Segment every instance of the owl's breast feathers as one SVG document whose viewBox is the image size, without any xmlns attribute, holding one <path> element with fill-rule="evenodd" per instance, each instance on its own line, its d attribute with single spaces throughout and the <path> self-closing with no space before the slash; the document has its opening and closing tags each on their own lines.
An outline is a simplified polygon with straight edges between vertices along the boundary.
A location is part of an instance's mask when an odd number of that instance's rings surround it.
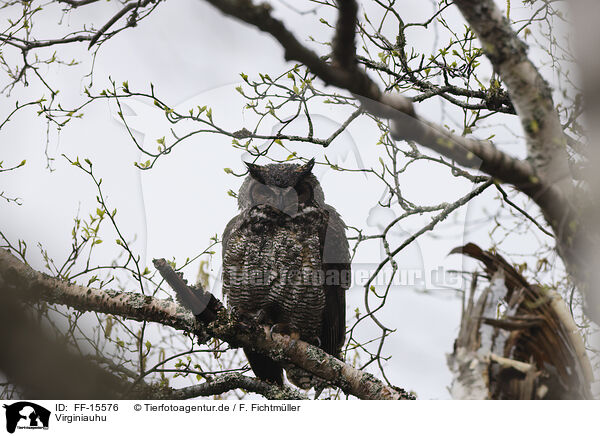
<svg viewBox="0 0 600 436">
<path fill-rule="evenodd" d="M 292 217 L 281 213 L 268 206 L 257 206 L 242 214 L 242 219 L 236 218 L 235 228 L 227 238 L 223 261 L 223 290 L 227 296 L 229 305 L 249 312 L 256 312 L 261 309 L 266 312 L 268 322 L 289 324 L 299 331 L 304 340 L 313 340 L 320 335 L 324 308 L 326 303 L 322 262 L 320 231 L 327 222 L 328 214 L 323 209 L 311 208 Z"/>
<path fill-rule="evenodd" d="M 317 179 L 311 172 L 315 160 L 311 160 L 305 164 L 271 164 L 263 166 L 247 163 L 249 175 L 242 184 L 238 197 L 238 204 L 242 212 L 228 223 L 223 234 L 223 291 L 229 306 L 244 312 L 257 315 L 259 322 L 266 324 L 285 324 L 300 333 L 301 338 L 321 347 L 327 353 L 340 357 L 345 337 L 345 292 L 350 286 L 350 256 L 348 242 L 345 234 L 346 226 L 335 209 L 324 203 L 324 194 Z M 282 364 L 249 348 L 243 348 L 256 377 L 276 383 L 282 384 Z M 311 376 L 304 377 L 299 369 L 287 364 L 286 371 L 291 382 L 302 387 L 312 385 Z M 290 216 L 275 207 L 288 211 L 300 207 L 300 211 Z"/>
</svg>

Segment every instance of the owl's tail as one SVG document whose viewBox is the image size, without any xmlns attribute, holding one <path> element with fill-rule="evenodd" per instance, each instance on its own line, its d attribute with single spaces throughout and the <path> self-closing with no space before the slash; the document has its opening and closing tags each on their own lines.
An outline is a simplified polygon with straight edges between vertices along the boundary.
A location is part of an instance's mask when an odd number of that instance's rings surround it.
<svg viewBox="0 0 600 436">
<path fill-rule="evenodd" d="M 248 348 L 244 348 L 244 352 L 251 367 L 256 376 L 262 380 L 281 385 L 283 385 L 283 379 L 282 366 L 268 357 L 263 355 L 264 354 L 257 353 Z"/>
</svg>

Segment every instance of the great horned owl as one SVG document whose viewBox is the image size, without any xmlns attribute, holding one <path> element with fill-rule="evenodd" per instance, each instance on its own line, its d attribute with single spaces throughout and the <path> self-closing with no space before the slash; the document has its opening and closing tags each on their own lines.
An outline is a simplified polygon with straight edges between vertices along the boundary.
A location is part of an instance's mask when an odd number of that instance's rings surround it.
<svg viewBox="0 0 600 436">
<path fill-rule="evenodd" d="M 247 165 L 249 172 L 239 191 L 238 202 L 240 213 L 227 224 L 223 236 L 223 291 L 229 306 L 252 316 L 260 323 L 270 325 L 277 331 L 295 335 L 335 356 L 339 356 L 345 339 L 345 292 L 350 282 L 350 258 L 344 223 L 335 209 L 324 202 L 324 195 L 318 180 L 311 172 L 314 165 L 314 159 L 303 165 L 289 164 Z M 245 348 L 245 353 L 256 377 L 282 385 L 282 366 L 265 356 Z M 298 380 L 303 371 L 293 371 L 293 367 L 286 367 L 288 378 L 292 383 L 306 388 L 306 381 Z"/>
</svg>

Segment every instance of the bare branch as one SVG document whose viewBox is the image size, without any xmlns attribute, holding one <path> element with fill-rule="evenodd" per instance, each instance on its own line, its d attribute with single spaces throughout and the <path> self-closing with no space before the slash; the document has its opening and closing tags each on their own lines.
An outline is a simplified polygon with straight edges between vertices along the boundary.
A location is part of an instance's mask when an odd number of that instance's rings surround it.
<svg viewBox="0 0 600 436">
<path fill-rule="evenodd" d="M 286 60 L 299 60 L 326 83 L 348 90 L 360 100 L 364 109 L 376 116 L 391 119 L 392 123 L 391 134 L 394 139 L 412 140 L 441 154 L 468 168 L 478 169 L 503 182 L 512 184 L 533 199 L 542 209 L 555 230 L 564 223 L 571 210 L 564 195 L 554 186 L 555 179 L 545 179 L 530 162 L 520 160 L 509 156 L 496 148 L 491 142 L 459 136 L 416 115 L 411 100 L 398 94 L 384 94 L 365 72 L 355 68 L 340 68 L 330 64 L 305 47 L 287 30 L 282 22 L 272 17 L 268 6 L 264 5 L 255 6 L 250 0 L 207 0 L 223 12 L 249 23 L 274 36 L 284 48 Z M 334 56 L 338 57 L 343 53 L 352 52 L 353 40 L 348 34 L 353 22 L 349 16 L 350 12 L 355 11 L 350 4 L 342 3 L 334 45 Z M 337 60 L 336 64 L 351 64 Z"/>
<path fill-rule="evenodd" d="M 259 379 L 245 376 L 238 373 L 229 373 L 201 384 L 174 390 L 167 397 L 174 400 L 181 399 L 188 399 L 203 396 L 219 395 L 235 389 L 243 389 L 247 391 L 257 393 L 268 399 L 275 400 L 305 400 L 309 398 L 298 391 L 287 386 L 279 386 L 265 382 Z"/>
<path fill-rule="evenodd" d="M 355 0 L 343 0 L 338 2 L 339 12 L 339 16 L 335 36 L 333 42 L 333 60 L 341 69 L 350 70 L 356 69 L 356 50 L 355 39 L 356 31 L 358 6 Z"/>
<path fill-rule="evenodd" d="M 98 40 L 101 36 L 107 32 L 109 28 L 113 26 L 116 22 L 128 12 L 132 10 L 136 10 L 139 8 L 147 6 L 150 3 L 156 0 L 146 0 L 142 1 L 133 1 L 127 4 L 113 16 L 110 20 L 105 23 L 101 29 L 99 29 L 91 39 L 89 45 L 90 49 Z M 134 16 L 128 23 L 128 27 L 132 27 L 136 25 L 136 20 Z"/>
<path fill-rule="evenodd" d="M 64 3 L 69 5 L 74 8 L 81 6 L 82 6 L 100 1 L 101 0 L 56 0 L 60 3 Z"/>
<path fill-rule="evenodd" d="M 233 347 L 250 347 L 278 361 L 288 361 L 341 388 L 344 392 L 362 399 L 415 399 L 412 395 L 401 389 L 386 385 L 370 374 L 361 371 L 305 342 L 293 340 L 288 336 L 270 333 L 269 327 L 250 326 L 242 323 L 225 310 L 219 311 L 216 321 L 204 326 L 196 321 L 190 312 L 172 301 L 162 300 L 136 293 L 101 290 L 68 283 L 39 273 L 20 261 L 7 250 L 0 250 L 0 273 L 10 289 L 19 290 L 18 298 L 33 301 L 44 301 L 54 304 L 64 304 L 81 311 L 92 311 L 110 314 L 140 321 L 152 321 L 198 335 L 200 341 L 213 337 L 227 342 Z"/>
<path fill-rule="evenodd" d="M 0 250 L 0 273 L 6 282 L 19 292 L 18 297 L 23 300 L 34 301 L 45 301 L 52 304 L 64 304 L 81 311 L 92 311 L 111 314 L 138 321 L 147 321 L 156 322 L 183 331 L 196 332 L 196 324 L 193 315 L 176 303 L 171 301 L 158 299 L 137 293 L 129 292 L 106 291 L 82 286 L 63 281 L 35 271 L 12 255 L 8 250 Z"/>
</svg>

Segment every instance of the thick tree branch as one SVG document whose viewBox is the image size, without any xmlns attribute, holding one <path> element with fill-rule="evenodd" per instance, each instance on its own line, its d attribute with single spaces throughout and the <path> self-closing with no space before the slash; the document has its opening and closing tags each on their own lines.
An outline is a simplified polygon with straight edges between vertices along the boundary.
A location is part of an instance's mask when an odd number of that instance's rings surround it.
<svg viewBox="0 0 600 436">
<path fill-rule="evenodd" d="M 10 382 L 15 384 L 27 398 L 84 399 L 184 399 L 221 394 L 238 388 L 257 393 L 269 399 L 286 400 L 308 399 L 307 396 L 289 387 L 275 385 L 236 373 L 225 374 L 201 384 L 179 389 L 173 389 L 160 385 L 147 384 L 140 380 L 132 383 L 127 379 L 137 379 L 138 374 L 101 356 L 81 356 L 73 352 L 61 341 L 48 336 L 41 326 L 35 321 L 35 317 L 28 316 L 26 307 L 14 297 L 18 295 L 4 281 L 0 273 L 0 350 L 0 369 Z M 104 370 L 98 363 L 109 368 Z M 36 356 L 31 355 L 33 349 Z"/>
<path fill-rule="evenodd" d="M 355 1 L 338 1 L 339 12 L 339 16 L 335 35 L 332 46 L 333 52 L 333 59 L 337 66 L 343 69 L 350 71 L 356 69 L 357 63 L 355 37 L 355 31 L 357 24 L 357 20 L 358 6 Z"/>
<path fill-rule="evenodd" d="M 188 399 L 203 396 L 220 395 L 226 392 L 237 389 L 241 389 L 259 394 L 270 400 L 306 400 L 308 397 L 296 390 L 285 386 L 278 386 L 255 378 L 244 376 L 238 373 L 230 373 L 215 378 L 201 384 L 174 390 L 168 396 L 169 399 Z"/>
<path fill-rule="evenodd" d="M 224 341 L 233 347 L 250 347 L 269 356 L 278 361 L 290 362 L 341 388 L 344 392 L 362 399 L 410 399 L 414 397 L 401 389 L 386 385 L 371 375 L 361 371 L 329 355 L 320 349 L 301 341 L 292 340 L 289 336 L 270 334 L 269 328 L 244 324 L 225 310 L 219 312 L 216 320 L 204 326 L 185 308 L 171 301 L 163 300 L 135 293 L 101 290 L 68 283 L 35 271 L 30 267 L 20 261 L 7 250 L 0 250 L 0 273 L 9 289 L 18 290 L 17 298 L 32 301 L 44 301 L 55 304 L 63 304 L 78 310 L 110 314 L 140 321 L 144 320 L 158 323 L 197 335 L 201 341 L 213 337 Z"/>
<path fill-rule="evenodd" d="M 226 311 L 214 296 L 202 289 L 190 289 L 179 276 L 179 281 L 173 277 L 174 273 L 164 259 L 154 260 L 154 265 L 173 287 L 177 294 L 187 307 L 194 310 L 205 306 L 204 312 L 208 312 L 208 316 L 203 313 L 196 313 L 196 319 L 202 322 L 213 318 L 213 314 L 218 310 L 216 320 L 210 323 L 207 328 L 214 337 L 224 340 L 232 346 L 237 346 L 249 347 L 278 361 L 289 361 L 342 389 L 346 393 L 354 395 L 362 399 L 412 399 L 412 395 L 399 388 L 387 386 L 370 374 L 363 372 L 328 354 L 321 349 L 313 346 L 303 341 L 293 339 L 286 335 L 273 334 L 269 326 L 259 326 L 248 320 L 240 321 Z"/>
<path fill-rule="evenodd" d="M 10 383 L 18 387 L 20 394 L 27 398 L 50 399 L 117 399 L 128 383 L 118 375 L 102 368 L 90 360 L 74 352 L 62 341 L 48 335 L 45 326 L 41 325 L 35 317 L 31 315 L 21 302 L 14 298 L 14 294 L 8 291 L 9 285 L 3 281 L 4 272 L 0 272 L 0 370 Z"/>
<path fill-rule="evenodd" d="M 566 139 L 552 97 L 551 88 L 527 56 L 527 47 L 512 29 L 506 17 L 499 9 L 493 0 L 457 0 L 454 2 L 480 40 L 486 55 L 507 86 L 511 99 L 521 120 L 527 140 L 529 158 L 535 166 L 538 173 L 552 183 L 558 183 L 568 196 L 571 189 L 571 182 L 566 151 Z"/>
<path fill-rule="evenodd" d="M 416 114 L 411 100 L 398 94 L 384 94 L 365 72 L 355 67 L 354 61 L 339 59 L 354 52 L 354 27 L 351 35 L 349 30 L 356 20 L 351 18 L 351 13 L 356 13 L 357 8 L 355 0 L 346 0 L 339 3 L 340 13 L 333 45 L 334 64 L 330 64 L 305 47 L 287 30 L 282 22 L 272 17 L 270 7 L 264 4 L 255 6 L 250 0 L 206 0 L 223 12 L 255 26 L 275 37 L 284 49 L 286 59 L 300 61 L 326 83 L 350 91 L 360 100 L 363 108 L 375 116 L 390 119 L 392 123 L 391 132 L 394 139 L 412 140 L 441 154 L 468 168 L 478 169 L 505 183 L 512 184 L 529 196 L 542 208 L 555 230 L 569 220 L 565 216 L 570 210 L 565 196 L 554 185 L 555 180 L 544 178 L 531 163 L 514 158 L 497 149 L 491 142 L 456 135 L 444 128 L 421 118 Z"/>
<path fill-rule="evenodd" d="M 193 315 L 187 310 L 173 301 L 157 299 L 137 293 L 95 289 L 66 282 L 36 271 L 16 258 L 8 250 L 0 249 L 0 274 L 6 283 L 16 292 L 19 299 L 27 301 L 45 301 L 51 304 L 63 304 L 84 312 L 91 311 L 111 314 L 134 320 L 156 322 L 179 330 L 196 333 L 197 326 Z"/>
<path fill-rule="evenodd" d="M 205 0 L 226 14 L 239 19 L 258 28 L 263 31 L 272 35 L 280 44 L 284 50 L 284 59 L 298 61 L 307 66 L 311 71 L 327 84 L 339 87 L 366 99 L 365 105 L 370 100 L 384 105 L 377 104 L 373 111 L 377 111 L 374 115 L 390 117 L 398 111 L 408 114 L 414 115 L 413 105 L 410 99 L 399 96 L 393 100 L 395 107 L 388 107 L 383 94 L 377 85 L 362 71 L 356 68 L 346 69 L 328 63 L 314 52 L 300 43 L 281 21 L 272 17 L 270 5 L 265 4 L 255 5 L 249 0 Z M 342 5 L 343 13 L 340 19 L 340 30 L 336 35 L 336 54 L 353 52 L 354 38 L 348 35 L 351 23 L 357 21 L 350 16 L 350 12 L 358 10 L 356 4 L 353 0 L 344 0 Z M 337 60 L 343 65 L 353 65 L 357 60 Z"/>
<path fill-rule="evenodd" d="M 255 6 L 250 0 L 206 0 L 224 13 L 251 24 L 276 38 L 284 50 L 286 60 L 300 61 L 325 83 L 350 91 L 361 103 L 363 109 L 378 117 L 391 120 L 391 136 L 396 140 L 412 140 L 453 160 L 463 166 L 480 170 L 504 183 L 511 184 L 531 198 L 540 208 L 556 236 L 559 253 L 585 293 L 589 294 L 585 271 L 586 250 L 578 250 L 578 241 L 587 238 L 579 225 L 580 218 L 566 153 L 566 140 L 553 102 L 550 88 L 526 55 L 526 47 L 515 34 L 492 0 L 458 0 L 456 4 L 480 38 L 490 60 L 507 85 L 513 103 L 522 121 L 526 133 L 529 157 L 523 161 L 512 157 L 495 148 L 491 142 L 456 135 L 443 128 L 423 119 L 416 114 L 411 100 L 401 95 L 383 93 L 365 72 L 355 67 L 355 60 L 340 58 L 354 53 L 354 39 L 349 30 L 354 22 L 350 14 L 358 10 L 354 0 L 339 1 L 340 12 L 333 45 L 333 63 L 328 63 L 299 42 L 281 21 L 272 17 L 270 7 L 264 4 Z"/>
<path fill-rule="evenodd" d="M 516 34 L 493 0 L 455 0 L 456 4 L 469 24 L 477 34 L 488 58 L 505 83 L 523 126 L 527 139 L 528 159 L 533 165 L 540 180 L 544 180 L 548 187 L 532 193 L 521 189 L 537 202 L 556 235 L 558 251 L 580 290 L 586 298 L 585 311 L 596 323 L 600 323 L 600 295 L 598 283 L 598 261 L 597 254 L 600 247 L 597 228 L 598 214 L 593 211 L 594 197 L 577 191 L 574 187 L 566 147 L 569 140 L 565 134 L 553 101 L 551 89 L 527 55 L 527 47 Z M 591 165 L 593 169 L 587 178 L 593 192 L 598 185 L 595 167 Z M 593 81 L 597 82 L 595 75 Z"/>
</svg>

